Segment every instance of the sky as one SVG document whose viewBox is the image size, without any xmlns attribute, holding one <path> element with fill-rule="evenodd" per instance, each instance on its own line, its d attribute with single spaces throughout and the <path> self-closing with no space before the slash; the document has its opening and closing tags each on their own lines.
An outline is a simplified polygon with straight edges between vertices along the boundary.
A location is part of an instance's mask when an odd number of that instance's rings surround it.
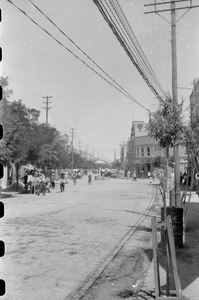
<svg viewBox="0 0 199 300">
<path fill-rule="evenodd" d="M 9 76 L 9 86 L 13 91 L 12 100 L 21 100 L 27 107 L 36 109 L 41 111 L 39 122 L 46 122 L 46 112 L 44 108 L 45 96 L 52 96 L 48 118 L 49 124 L 55 127 L 63 134 L 67 133 L 71 141 L 71 128 L 75 128 L 74 145 L 77 149 L 85 150 L 99 158 L 109 160 L 115 157 L 119 158 L 120 145 L 129 139 L 132 121 L 141 121 L 148 122 L 148 110 L 153 111 L 158 102 L 154 95 L 134 66 L 92 0 L 31 0 L 91 58 L 146 109 L 133 102 L 105 81 L 74 56 L 74 54 L 93 67 L 93 66 L 83 54 L 47 20 L 40 14 L 28 0 L 11 0 L 18 6 L 68 48 L 73 54 L 68 51 L 33 23 L 29 19 L 6 0 L 2 0 L 0 4 L 3 12 L 0 35 L 1 43 L 3 50 L 3 62 L 0 66 L 1 76 Z M 172 76 L 171 71 L 171 38 L 170 11 L 159 14 L 145 14 L 147 8 L 143 5 L 154 1 L 134 0 L 120 0 L 119 2 L 126 17 L 136 37 L 165 92 L 171 93 Z M 193 80 L 199 77 L 199 8 L 194 8 L 188 11 L 181 10 L 177 11 L 177 53 L 178 75 L 178 100 L 184 99 L 184 107 L 188 107 Z M 199 6 L 199 0 L 195 0 L 194 4 Z"/>
</svg>

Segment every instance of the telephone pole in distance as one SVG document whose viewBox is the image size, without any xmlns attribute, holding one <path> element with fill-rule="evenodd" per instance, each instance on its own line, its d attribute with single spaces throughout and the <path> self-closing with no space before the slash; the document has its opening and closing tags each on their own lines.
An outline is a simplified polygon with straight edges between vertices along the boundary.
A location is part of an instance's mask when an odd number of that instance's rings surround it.
<svg viewBox="0 0 199 300">
<path fill-rule="evenodd" d="M 41 102 L 43 103 L 47 106 L 43 107 L 42 108 L 46 110 L 46 125 L 48 125 L 48 111 L 51 110 L 49 109 L 53 107 L 49 107 L 49 104 L 53 102 L 49 102 L 49 99 L 53 97 L 51 96 L 46 96 L 41 98 L 45 98 L 46 100 L 46 102 Z"/>
</svg>

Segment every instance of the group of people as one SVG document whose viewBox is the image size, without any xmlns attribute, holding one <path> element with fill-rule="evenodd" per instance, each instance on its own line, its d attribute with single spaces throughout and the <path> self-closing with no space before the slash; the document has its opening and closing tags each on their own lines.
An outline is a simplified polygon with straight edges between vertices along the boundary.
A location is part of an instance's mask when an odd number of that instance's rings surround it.
<svg viewBox="0 0 199 300">
<path fill-rule="evenodd" d="M 31 170 L 31 171 L 26 170 L 24 173 L 24 175 L 22 178 L 23 184 L 24 182 L 25 191 L 27 191 L 29 186 L 30 186 L 30 193 L 32 194 L 36 194 L 39 196 L 40 194 L 45 195 L 45 194 L 47 190 L 50 194 L 51 183 L 49 178 L 45 178 L 45 176 L 43 172 L 35 170 Z"/>
<path fill-rule="evenodd" d="M 55 176 L 55 173 L 52 173 L 51 176 L 47 177 L 44 174 L 41 170 L 25 170 L 24 173 L 23 177 L 21 178 L 23 183 L 24 183 L 24 188 L 26 192 L 30 187 L 30 194 L 45 195 L 46 192 L 50 193 L 52 188 L 53 190 L 55 187 L 56 183 L 59 183 L 61 193 L 62 192 L 64 192 L 65 188 L 65 184 L 69 183 L 68 182 L 68 173 L 62 169 L 58 172 L 58 176 Z M 72 180 L 74 185 L 76 185 L 77 181 L 77 179 L 81 179 L 82 175 L 79 171 L 73 170 L 75 171 L 71 172 L 70 177 Z M 88 184 L 91 185 L 92 183 L 92 171 L 90 170 L 89 169 L 87 173 L 88 177 Z"/>
<path fill-rule="evenodd" d="M 128 179 L 132 178 L 132 182 L 133 181 L 137 182 L 137 176 L 136 171 L 133 171 L 132 176 L 131 175 L 131 171 L 129 170 L 126 175 L 127 180 Z M 150 184 L 152 181 L 153 180 L 155 180 L 155 175 L 149 171 L 148 170 L 147 176 L 149 180 Z M 143 172 L 145 171 L 142 171 L 141 174 L 141 178 L 143 178 Z"/>
</svg>

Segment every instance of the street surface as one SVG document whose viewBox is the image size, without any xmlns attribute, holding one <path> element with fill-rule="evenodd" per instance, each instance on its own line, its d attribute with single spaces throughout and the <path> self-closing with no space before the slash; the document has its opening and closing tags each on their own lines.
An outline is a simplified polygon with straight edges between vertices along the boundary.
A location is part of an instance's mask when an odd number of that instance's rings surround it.
<svg viewBox="0 0 199 300">
<path fill-rule="evenodd" d="M 80 285 L 83 279 L 91 273 L 103 260 L 107 255 L 120 241 L 134 224 L 141 218 L 154 198 L 154 187 L 150 185 L 147 179 L 139 179 L 137 183 L 130 180 L 118 179 L 93 180 L 93 185 L 87 185 L 87 176 L 78 181 L 75 187 L 71 180 L 65 187 L 65 191 L 61 193 L 57 184 L 55 189 L 43 196 L 39 196 L 26 194 L 16 195 L 12 198 L 3 199 L 5 206 L 5 217 L 0 220 L 1 224 L 0 234 L 2 239 L 6 244 L 6 254 L 1 260 L 0 275 L 6 282 L 6 293 L 2 300 L 31 300 L 35 299 L 46 300 L 61 300 L 66 299 L 68 295 Z"/>
</svg>

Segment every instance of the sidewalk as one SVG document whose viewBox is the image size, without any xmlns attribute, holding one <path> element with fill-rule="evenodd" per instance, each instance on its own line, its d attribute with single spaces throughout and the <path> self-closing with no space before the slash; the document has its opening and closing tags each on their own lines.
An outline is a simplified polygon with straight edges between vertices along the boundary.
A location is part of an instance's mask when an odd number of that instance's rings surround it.
<svg viewBox="0 0 199 300">
<path fill-rule="evenodd" d="M 183 248 L 176 249 L 176 255 L 178 272 L 181 282 L 183 299 L 190 300 L 199 300 L 199 198 L 193 191 L 192 194 L 188 212 L 187 222 L 185 234 L 184 244 Z M 155 287 L 154 282 L 154 270 L 153 259 L 148 270 L 141 289 L 139 295 L 138 299 L 150 299 L 154 299 L 154 291 Z M 160 286 L 165 288 L 166 280 L 165 260 L 160 257 Z"/>
</svg>

